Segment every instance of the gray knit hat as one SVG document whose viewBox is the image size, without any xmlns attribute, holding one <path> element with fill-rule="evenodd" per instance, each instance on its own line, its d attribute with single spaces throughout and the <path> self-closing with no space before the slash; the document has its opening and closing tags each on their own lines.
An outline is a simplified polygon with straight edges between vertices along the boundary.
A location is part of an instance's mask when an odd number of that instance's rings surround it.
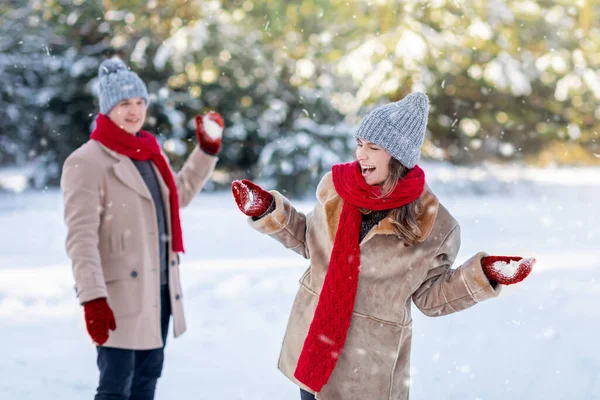
<svg viewBox="0 0 600 400">
<path fill-rule="evenodd" d="M 402 100 L 375 108 L 363 118 L 355 135 L 358 138 L 370 141 L 387 151 L 391 156 L 399 161 L 407 168 L 413 168 L 418 162 L 420 155 L 420 149 L 423 143 L 428 119 L 429 103 L 427 95 L 423 93 L 411 93 Z"/>
<path fill-rule="evenodd" d="M 100 113 L 107 115 L 115 105 L 124 100 L 131 98 L 140 97 L 145 99 L 147 106 L 149 102 L 148 92 L 145 84 L 136 73 L 129 70 L 123 61 L 117 58 L 112 58 L 102 62 L 98 71 Z"/>
</svg>

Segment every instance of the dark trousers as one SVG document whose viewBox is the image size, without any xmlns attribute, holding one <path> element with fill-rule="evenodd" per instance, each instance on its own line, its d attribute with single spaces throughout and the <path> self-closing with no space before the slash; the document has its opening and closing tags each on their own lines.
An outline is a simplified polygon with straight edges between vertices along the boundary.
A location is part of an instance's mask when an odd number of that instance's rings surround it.
<svg viewBox="0 0 600 400">
<path fill-rule="evenodd" d="M 302 389 L 300 389 L 301 396 L 301 400 L 316 400 L 315 396 L 309 392 L 306 391 Z"/>
<path fill-rule="evenodd" d="M 161 289 L 161 330 L 163 342 L 163 348 L 148 350 L 133 350 L 105 347 L 97 347 L 97 362 L 100 373 L 99 383 L 95 400 L 150 400 L 154 399 L 155 388 L 162 371 L 164 358 L 164 348 L 167 336 L 171 310 L 168 285 L 163 285 Z"/>
</svg>

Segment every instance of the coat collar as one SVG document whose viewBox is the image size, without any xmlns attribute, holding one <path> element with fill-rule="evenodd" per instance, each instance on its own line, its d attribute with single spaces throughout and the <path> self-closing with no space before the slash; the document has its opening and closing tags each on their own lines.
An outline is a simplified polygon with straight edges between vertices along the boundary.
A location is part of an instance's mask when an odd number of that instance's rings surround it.
<svg viewBox="0 0 600 400">
<path fill-rule="evenodd" d="M 113 150 L 112 150 L 98 141 L 96 140 L 89 140 L 92 142 L 97 144 L 99 148 L 105 152 L 107 154 L 116 160 L 120 161 L 125 158 L 127 158 L 127 157 Z"/>
<path fill-rule="evenodd" d="M 323 206 L 325 212 L 329 237 L 333 244 L 335 238 L 343 205 L 343 200 L 337 193 L 334 186 L 331 171 L 323 177 L 317 188 L 317 199 Z M 426 184 L 420 199 L 423 205 L 424 211 L 416 220 L 421 232 L 418 242 L 424 242 L 430 234 L 438 212 L 439 202 L 437 198 L 432 192 Z M 390 235 L 394 234 L 392 222 L 390 218 L 386 217 L 368 233 L 361 243 L 363 244 L 377 234 Z"/>
<path fill-rule="evenodd" d="M 124 184 L 132 189 L 143 197 L 151 200 L 152 198 L 148 188 L 141 175 L 129 157 L 121 154 L 109 148 L 97 141 L 94 141 L 102 150 L 117 161 L 112 167 L 113 170 L 118 179 Z"/>
</svg>

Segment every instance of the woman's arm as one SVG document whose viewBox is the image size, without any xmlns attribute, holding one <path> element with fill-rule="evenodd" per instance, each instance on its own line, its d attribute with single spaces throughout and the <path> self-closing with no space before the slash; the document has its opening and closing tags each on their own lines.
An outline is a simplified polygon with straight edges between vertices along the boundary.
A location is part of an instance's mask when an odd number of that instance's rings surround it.
<svg viewBox="0 0 600 400">
<path fill-rule="evenodd" d="M 239 209 L 248 217 L 248 221 L 251 227 L 259 232 L 267 234 L 288 248 L 308 259 L 310 254 L 307 244 L 307 231 L 312 212 L 307 215 L 297 211 L 285 197 L 276 191 L 268 192 L 252 182 L 247 180 L 232 182 L 232 192 Z"/>
<path fill-rule="evenodd" d="M 482 269 L 482 259 L 488 255 L 482 252 L 476 254 L 456 269 L 451 268 L 454 262 L 460 246 L 460 227 L 456 225 L 439 248 L 420 286 L 412 296 L 414 304 L 427 316 L 440 316 L 449 314 L 469 308 L 479 302 L 498 296 L 502 285 L 492 285 Z"/>
<path fill-rule="evenodd" d="M 285 247 L 294 251 L 309 260 L 310 255 L 307 243 L 307 229 L 312 213 L 306 215 L 296 210 L 291 204 L 288 199 L 276 191 L 269 192 L 273 195 L 275 208 L 269 213 L 258 219 L 248 218 L 248 221 L 251 227 L 261 233 L 267 234 L 284 245 Z"/>
</svg>

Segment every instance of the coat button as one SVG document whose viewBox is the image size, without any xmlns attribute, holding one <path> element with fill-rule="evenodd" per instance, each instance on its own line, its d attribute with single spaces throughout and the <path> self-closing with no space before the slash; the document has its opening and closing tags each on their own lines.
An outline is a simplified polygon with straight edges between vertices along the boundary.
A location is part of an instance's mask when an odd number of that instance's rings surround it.
<svg viewBox="0 0 600 400">
<path fill-rule="evenodd" d="M 176 266 L 176 260 L 172 260 L 171 262 L 171 266 Z"/>
<path fill-rule="evenodd" d="M 175 296 L 176 301 L 177 300 L 179 300 L 181 296 L 178 294 Z"/>
<path fill-rule="evenodd" d="M 130 277 L 136 278 L 138 275 L 137 271 L 133 270 L 135 271 L 132 271 L 130 275 L 132 276 Z"/>
</svg>

